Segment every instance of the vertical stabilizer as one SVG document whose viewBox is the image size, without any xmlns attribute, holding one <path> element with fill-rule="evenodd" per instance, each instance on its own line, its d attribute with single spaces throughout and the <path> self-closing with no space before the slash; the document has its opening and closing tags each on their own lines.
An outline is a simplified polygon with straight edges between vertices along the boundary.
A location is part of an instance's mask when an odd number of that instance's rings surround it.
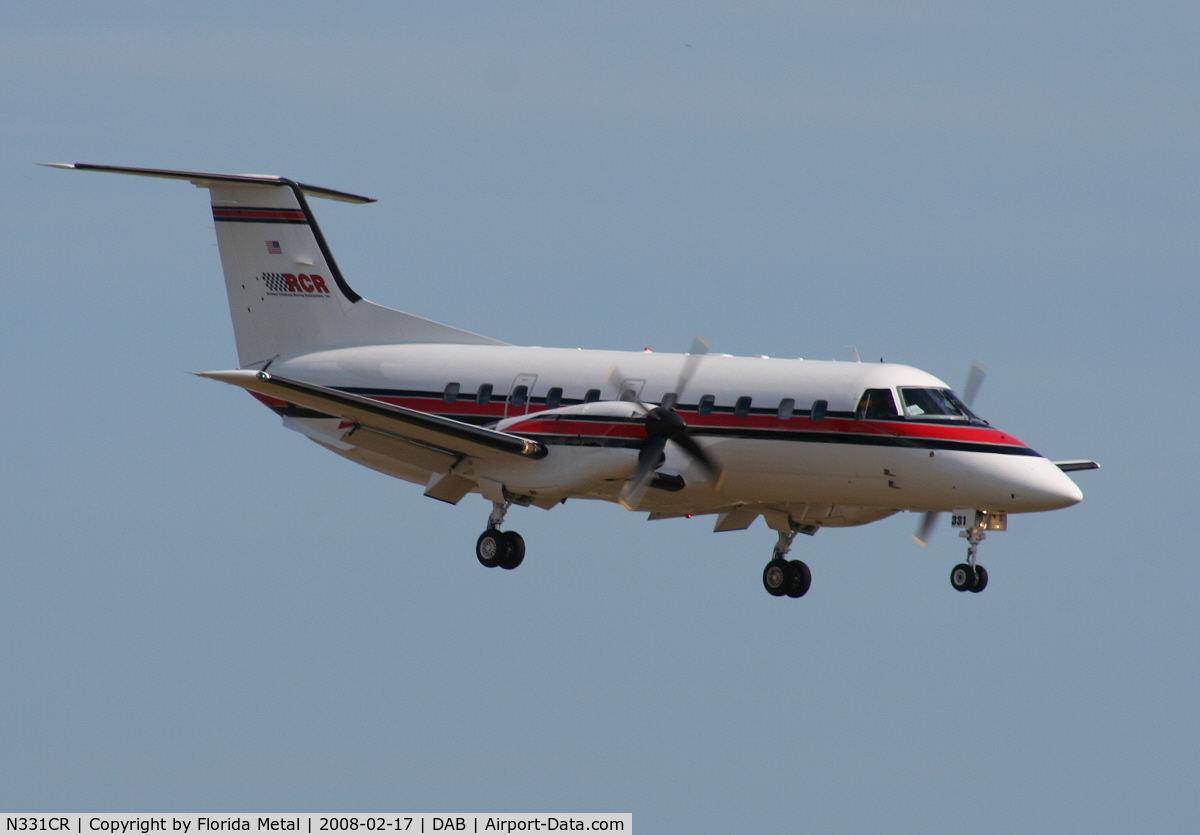
<svg viewBox="0 0 1200 835">
<path fill-rule="evenodd" d="M 507 344 L 502 342 L 371 303 L 361 298 L 346 282 L 332 256 L 305 197 L 306 194 L 359 203 L 374 202 L 369 198 L 301 184 L 283 178 L 253 175 L 231 175 L 79 164 L 54 164 L 61 167 L 187 180 L 209 191 L 240 364 L 244 367 L 321 350 L 361 345 L 406 343 Z"/>
</svg>

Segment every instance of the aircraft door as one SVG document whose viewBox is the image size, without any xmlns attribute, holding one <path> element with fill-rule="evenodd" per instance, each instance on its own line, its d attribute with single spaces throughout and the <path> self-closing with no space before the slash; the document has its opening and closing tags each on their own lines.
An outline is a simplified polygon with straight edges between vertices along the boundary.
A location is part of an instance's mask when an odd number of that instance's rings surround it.
<svg viewBox="0 0 1200 835">
<path fill-rule="evenodd" d="M 536 374 L 521 374 L 514 379 L 505 405 L 505 417 L 517 416 L 527 414 L 529 410 L 533 388 L 537 378 Z"/>
<path fill-rule="evenodd" d="M 643 387 L 645 383 L 645 379 L 626 379 L 621 381 L 619 394 L 617 399 L 623 401 L 635 401 L 640 399 Z"/>
</svg>

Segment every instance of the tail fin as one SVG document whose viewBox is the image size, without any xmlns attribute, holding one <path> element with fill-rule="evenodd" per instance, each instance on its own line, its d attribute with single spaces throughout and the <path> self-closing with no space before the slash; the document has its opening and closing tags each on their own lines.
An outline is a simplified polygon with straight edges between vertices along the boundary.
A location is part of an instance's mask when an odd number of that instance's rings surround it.
<svg viewBox="0 0 1200 835">
<path fill-rule="evenodd" d="M 209 191 L 240 364 L 244 367 L 319 350 L 370 344 L 437 343 L 502 345 L 506 343 L 364 301 L 344 280 L 304 195 L 361 203 L 375 202 L 370 198 L 317 187 L 274 176 L 209 174 L 194 172 L 79 164 L 47 164 L 56 167 L 186 180 Z"/>
</svg>

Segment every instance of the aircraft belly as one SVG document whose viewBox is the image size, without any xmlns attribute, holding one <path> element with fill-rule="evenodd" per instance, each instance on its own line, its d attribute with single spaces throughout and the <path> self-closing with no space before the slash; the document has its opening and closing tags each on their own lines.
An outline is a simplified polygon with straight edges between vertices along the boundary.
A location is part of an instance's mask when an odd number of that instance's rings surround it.
<svg viewBox="0 0 1200 835">
<path fill-rule="evenodd" d="M 710 444 L 709 449 L 723 464 L 726 473 L 718 492 L 731 503 L 822 503 L 919 511 L 942 510 L 967 506 L 1014 512 L 1042 509 L 1036 502 L 1045 500 L 1026 489 L 1024 500 L 1020 487 L 1039 475 L 1049 464 L 1042 458 L 985 452 L 931 451 L 926 449 L 776 441 L 730 440 Z"/>
<path fill-rule="evenodd" d="M 752 441 L 730 440 L 711 445 L 710 449 L 727 470 L 719 492 L 739 501 L 841 504 L 905 508 L 915 493 L 908 484 L 918 484 L 912 460 L 914 451 L 890 448 L 787 441 Z"/>
</svg>

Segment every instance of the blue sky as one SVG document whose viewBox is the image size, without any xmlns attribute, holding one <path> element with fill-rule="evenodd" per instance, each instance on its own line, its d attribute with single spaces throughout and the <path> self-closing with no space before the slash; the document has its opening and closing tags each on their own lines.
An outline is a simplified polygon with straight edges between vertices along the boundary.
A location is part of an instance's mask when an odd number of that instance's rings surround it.
<svg viewBox="0 0 1200 835">
<path fill-rule="evenodd" d="M 1 343 L 7 360 L 3 579 L 0 600 L 0 808 L 14 810 L 262 810 L 631 811 L 640 832 L 1185 830 L 1197 826 L 1198 567 L 1190 529 L 1195 491 L 1198 66 L 1194 3 L 1027 3 L 468 4 L 456 3 L 11 3 L 0 8 L 0 207 L 8 274 Z M 992 581 L 985 595 L 956 595 L 947 577 L 963 546 L 946 528 L 918 550 L 909 515 L 799 543 L 815 582 L 803 601 L 768 598 L 758 578 L 775 536 L 764 527 L 714 536 L 708 518 L 650 523 L 612 506 L 581 503 L 509 514 L 530 548 L 519 572 L 484 572 L 470 552 L 489 508 L 476 497 L 450 508 L 306 443 L 242 393 L 187 374 L 236 364 L 205 193 L 184 184 L 35 168 L 40 160 L 276 174 L 380 198 L 370 207 L 316 201 L 324 231 L 353 287 L 371 300 L 520 344 L 683 351 L 698 331 L 723 353 L 850 359 L 852 353 L 918 366 L 959 386 L 974 358 L 991 368 L 978 410 L 1051 458 L 1097 458 L 1105 468 L 1078 476 L 1086 501 L 1063 512 L 1018 517 L 981 547 Z"/>
</svg>

